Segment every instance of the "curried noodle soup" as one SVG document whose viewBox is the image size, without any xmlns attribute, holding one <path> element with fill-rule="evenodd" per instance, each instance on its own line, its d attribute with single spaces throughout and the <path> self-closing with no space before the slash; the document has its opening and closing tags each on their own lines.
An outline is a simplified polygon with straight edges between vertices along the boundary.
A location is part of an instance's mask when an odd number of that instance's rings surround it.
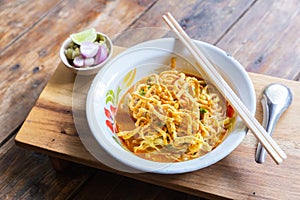
<svg viewBox="0 0 300 200">
<path fill-rule="evenodd" d="M 120 101 L 116 115 L 117 135 L 122 142 L 124 147 L 138 156 L 149 160 L 161 162 L 177 162 L 189 160 L 199 157 L 211 151 L 222 142 L 233 126 L 235 117 L 234 111 L 218 93 L 209 93 L 208 86 L 204 80 L 175 70 L 169 70 L 157 74 L 153 74 L 143 78 L 130 88 Z"/>
</svg>

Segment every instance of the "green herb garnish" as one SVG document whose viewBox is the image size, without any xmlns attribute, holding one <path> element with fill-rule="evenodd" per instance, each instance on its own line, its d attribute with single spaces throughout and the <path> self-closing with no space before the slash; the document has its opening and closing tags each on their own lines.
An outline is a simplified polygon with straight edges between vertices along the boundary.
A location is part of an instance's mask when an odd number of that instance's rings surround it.
<svg viewBox="0 0 300 200">
<path fill-rule="evenodd" d="M 141 89 L 139 92 L 140 95 L 143 96 L 147 93 L 143 90 L 145 89 Z"/>
<path fill-rule="evenodd" d="M 208 112 L 208 110 L 204 108 L 200 108 L 200 113 L 203 114 Z"/>
</svg>

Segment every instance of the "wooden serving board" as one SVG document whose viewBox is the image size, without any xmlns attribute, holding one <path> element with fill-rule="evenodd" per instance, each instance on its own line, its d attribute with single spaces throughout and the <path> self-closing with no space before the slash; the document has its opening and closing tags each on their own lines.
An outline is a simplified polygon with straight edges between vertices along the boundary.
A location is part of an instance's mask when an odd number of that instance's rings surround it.
<svg viewBox="0 0 300 200">
<path fill-rule="evenodd" d="M 209 167 L 193 172 L 175 175 L 165 175 L 145 173 L 134 174 L 121 172 L 112 169 L 102 164 L 91 155 L 83 145 L 78 135 L 74 124 L 72 112 L 72 96 L 73 86 L 76 75 L 64 67 L 62 63 L 57 67 L 56 72 L 46 86 L 40 96 L 17 135 L 15 139 L 17 145 L 28 149 L 46 154 L 50 156 L 75 162 L 94 167 L 100 169 L 110 171 L 147 182 L 181 191 L 195 195 L 208 198 L 215 198 L 219 197 L 239 199 L 254 198 L 287 199 L 295 199 L 300 197 L 300 136 L 299 132 L 300 128 L 299 118 L 300 102 L 300 83 L 295 81 L 291 81 L 253 73 L 249 73 L 254 85 L 257 98 L 257 107 L 256 118 L 262 122 L 262 111 L 260 102 L 262 90 L 270 83 L 278 82 L 286 85 L 292 89 L 294 94 L 293 102 L 290 108 L 284 113 L 274 131 L 273 138 L 286 153 L 288 157 L 281 165 L 276 165 L 269 156 L 264 164 L 258 164 L 254 161 L 255 151 L 257 144 L 256 138 L 249 132 L 241 145 L 228 156 L 219 162 Z"/>
</svg>

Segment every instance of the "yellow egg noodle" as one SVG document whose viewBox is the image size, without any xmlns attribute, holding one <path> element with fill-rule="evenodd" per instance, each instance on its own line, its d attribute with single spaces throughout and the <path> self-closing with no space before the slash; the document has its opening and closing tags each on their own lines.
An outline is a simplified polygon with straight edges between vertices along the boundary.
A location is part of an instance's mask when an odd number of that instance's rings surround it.
<svg viewBox="0 0 300 200">
<path fill-rule="evenodd" d="M 135 122 L 133 130 L 123 130 L 119 127 L 118 137 L 122 140 L 127 149 L 144 158 L 155 161 L 168 162 L 175 162 L 193 159 L 203 155 L 215 148 L 224 138 L 233 124 L 233 117 L 226 116 L 226 106 L 222 106 L 223 99 L 216 93 L 209 93 L 207 85 L 205 81 L 175 70 L 171 70 L 147 76 L 133 86 L 126 96 L 121 107 L 128 107 L 131 116 Z"/>
</svg>

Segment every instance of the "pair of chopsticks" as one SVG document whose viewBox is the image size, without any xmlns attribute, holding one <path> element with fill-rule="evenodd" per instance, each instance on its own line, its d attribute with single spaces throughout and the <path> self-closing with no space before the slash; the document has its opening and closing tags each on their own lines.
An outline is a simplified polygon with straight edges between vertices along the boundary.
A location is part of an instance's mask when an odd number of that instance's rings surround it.
<svg viewBox="0 0 300 200">
<path fill-rule="evenodd" d="M 267 151 L 274 161 L 278 164 L 282 163 L 287 157 L 286 155 L 278 145 L 265 130 L 257 120 L 251 114 L 247 108 L 237 96 L 227 83 L 218 72 L 213 65 L 209 60 L 202 52 L 201 48 L 197 47 L 194 43 L 169 12 L 165 15 L 163 15 L 163 18 L 170 28 L 170 29 L 174 31 L 178 38 L 182 41 L 185 46 L 196 60 L 198 65 L 196 68 L 201 74 L 206 76 L 215 86 L 219 91 L 235 109 L 238 114 L 246 125 L 252 132 L 262 145 Z"/>
</svg>

